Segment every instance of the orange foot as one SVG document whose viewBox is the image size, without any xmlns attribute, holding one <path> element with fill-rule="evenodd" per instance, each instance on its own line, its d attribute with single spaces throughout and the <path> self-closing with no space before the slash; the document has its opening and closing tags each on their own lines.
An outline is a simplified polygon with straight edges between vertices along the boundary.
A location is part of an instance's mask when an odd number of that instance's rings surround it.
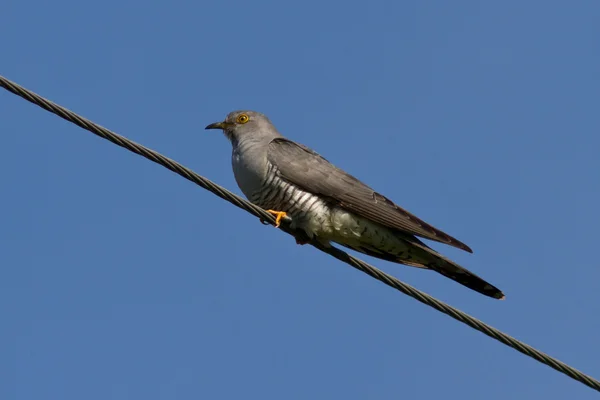
<svg viewBox="0 0 600 400">
<path fill-rule="evenodd" d="M 275 227 L 278 228 L 280 225 L 282 219 L 286 217 L 287 217 L 287 213 L 282 211 L 268 210 L 267 211 L 276 217 Z"/>
</svg>

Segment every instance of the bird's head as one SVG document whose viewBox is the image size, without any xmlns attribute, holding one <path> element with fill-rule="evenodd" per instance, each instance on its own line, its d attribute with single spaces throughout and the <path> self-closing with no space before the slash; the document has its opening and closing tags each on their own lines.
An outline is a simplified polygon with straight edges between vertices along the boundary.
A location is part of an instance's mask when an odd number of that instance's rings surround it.
<svg viewBox="0 0 600 400">
<path fill-rule="evenodd" d="M 268 118 L 263 114 L 253 111 L 245 110 L 243 111 L 234 111 L 228 114 L 224 121 L 210 124 L 204 129 L 221 129 L 226 136 L 232 141 L 239 141 L 246 138 L 259 139 L 263 137 L 268 137 L 281 136 Z"/>
</svg>

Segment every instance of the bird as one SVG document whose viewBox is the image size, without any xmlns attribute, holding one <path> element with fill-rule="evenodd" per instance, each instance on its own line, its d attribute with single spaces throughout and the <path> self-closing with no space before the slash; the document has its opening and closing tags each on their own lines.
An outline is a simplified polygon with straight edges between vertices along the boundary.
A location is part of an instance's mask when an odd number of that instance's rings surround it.
<svg viewBox="0 0 600 400">
<path fill-rule="evenodd" d="M 241 191 L 250 202 L 266 210 L 277 218 L 274 226 L 278 227 L 284 219 L 290 222 L 290 228 L 300 230 L 306 235 L 306 239 L 297 239 L 297 244 L 305 244 L 314 240 L 327 247 L 334 243 L 367 255 L 387 261 L 434 271 L 488 297 L 499 299 L 506 298 L 501 290 L 431 248 L 419 238 L 442 243 L 472 253 L 469 246 L 420 219 L 345 171 L 337 167 L 315 151 L 282 135 L 266 115 L 256 111 L 241 110 L 230 112 L 223 121 L 209 124 L 205 129 L 217 129 L 222 131 L 232 145 L 232 167 L 235 179 Z"/>
</svg>

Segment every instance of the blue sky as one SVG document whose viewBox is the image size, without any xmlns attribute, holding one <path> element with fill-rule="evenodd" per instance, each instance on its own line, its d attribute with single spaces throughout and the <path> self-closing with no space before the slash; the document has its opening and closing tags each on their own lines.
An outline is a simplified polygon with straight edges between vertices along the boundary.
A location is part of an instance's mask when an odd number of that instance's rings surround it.
<svg viewBox="0 0 600 400">
<path fill-rule="evenodd" d="M 505 302 L 490 300 L 434 273 L 369 259 L 374 265 L 576 367 L 599 379 L 598 261 L 599 185 L 600 4 L 596 1 L 480 1 L 247 2 L 35 1 L 3 4 L 1 74 L 121 134 L 151 147 L 238 193 L 230 167 L 230 145 L 220 133 L 202 129 L 234 109 L 247 108 L 267 113 L 282 133 L 313 148 L 425 220 L 466 242 L 476 252 L 472 255 L 441 245 L 433 246 L 501 288 L 508 295 Z M 0 233 L 0 397 L 4 399 L 292 399 L 487 398 L 592 399 L 598 393 L 308 247 L 297 246 L 293 239 L 161 167 L 129 153 L 6 92 L 0 90 L 0 177 L 3 187 Z"/>
</svg>

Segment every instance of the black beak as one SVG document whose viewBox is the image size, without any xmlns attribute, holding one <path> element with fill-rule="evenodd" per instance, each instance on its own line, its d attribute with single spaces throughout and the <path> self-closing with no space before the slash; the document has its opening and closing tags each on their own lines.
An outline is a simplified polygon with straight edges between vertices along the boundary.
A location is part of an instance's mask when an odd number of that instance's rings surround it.
<svg viewBox="0 0 600 400">
<path fill-rule="evenodd" d="M 212 123 L 206 126 L 205 128 L 206 130 L 211 129 L 219 129 L 224 130 L 226 127 L 226 123 L 224 122 L 215 122 L 217 123 Z"/>
</svg>

